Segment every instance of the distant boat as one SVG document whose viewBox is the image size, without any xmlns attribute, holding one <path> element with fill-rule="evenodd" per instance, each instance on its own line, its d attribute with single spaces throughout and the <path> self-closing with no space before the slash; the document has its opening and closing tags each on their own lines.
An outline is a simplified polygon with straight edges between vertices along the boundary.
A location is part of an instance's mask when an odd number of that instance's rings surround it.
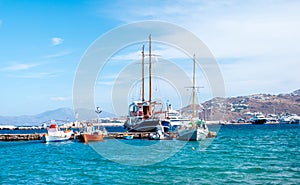
<svg viewBox="0 0 300 185">
<path fill-rule="evenodd" d="M 193 88 L 192 105 L 192 120 L 188 123 L 190 124 L 185 123 L 182 127 L 178 129 L 177 134 L 177 138 L 178 140 L 191 141 L 197 141 L 204 140 L 207 136 L 209 133 L 209 131 L 206 125 L 205 124 L 204 120 L 198 120 L 196 117 L 195 109 L 196 101 L 195 103 L 196 89 L 196 76 L 195 72 L 196 68 L 196 63 L 195 56 L 194 54 L 193 63 L 194 64 L 193 71 L 193 83 L 192 90 Z"/>
<path fill-rule="evenodd" d="M 287 114 L 285 115 L 280 117 L 279 122 L 279 123 L 284 124 L 299 124 L 300 122 L 300 117 L 298 115 L 294 114 Z"/>
<path fill-rule="evenodd" d="M 250 122 L 253 124 L 265 124 L 267 122 L 267 118 L 261 113 L 255 113 L 253 117 L 253 118 L 250 119 Z"/>
<path fill-rule="evenodd" d="M 177 131 L 177 129 L 186 124 L 190 122 L 191 121 L 187 118 L 185 118 L 177 111 L 172 109 L 171 103 L 167 105 L 168 108 L 166 112 L 165 118 L 166 119 L 162 121 L 162 125 L 171 129 L 167 131 Z M 166 132 L 166 129 L 165 130 Z"/>
<path fill-rule="evenodd" d="M 154 102 L 152 99 L 152 75 L 151 62 L 152 58 L 151 49 L 152 51 L 151 34 L 149 37 L 149 100 L 147 101 L 145 100 L 144 95 L 144 62 L 144 45 L 142 48 L 142 95 L 141 100 L 137 101 L 132 101 L 134 102 L 129 105 L 129 111 L 127 119 L 124 124 L 124 126 L 128 131 L 145 132 L 154 132 L 157 125 L 161 125 L 161 119 L 157 117 L 157 116 L 154 110 L 157 105 L 158 107 L 160 103 Z"/>
<path fill-rule="evenodd" d="M 48 131 L 46 135 L 45 133 L 42 138 L 43 141 L 46 142 L 58 142 L 65 141 L 70 139 L 73 133 L 74 132 L 70 130 L 66 130 L 64 131 L 60 130 L 57 124 L 55 123 L 54 123 L 50 125 L 50 127 L 46 130 Z"/>
</svg>

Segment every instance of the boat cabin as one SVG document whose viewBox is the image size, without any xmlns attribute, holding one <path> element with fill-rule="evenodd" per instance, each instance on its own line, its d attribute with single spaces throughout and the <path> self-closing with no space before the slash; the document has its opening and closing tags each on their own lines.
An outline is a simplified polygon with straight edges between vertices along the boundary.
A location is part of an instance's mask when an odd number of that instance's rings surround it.
<svg viewBox="0 0 300 185">
<path fill-rule="evenodd" d="M 134 101 L 133 103 L 129 105 L 129 113 L 130 117 L 138 117 L 143 118 L 145 119 L 150 117 L 151 113 L 150 108 L 150 104 L 147 102 L 138 101 Z"/>
</svg>

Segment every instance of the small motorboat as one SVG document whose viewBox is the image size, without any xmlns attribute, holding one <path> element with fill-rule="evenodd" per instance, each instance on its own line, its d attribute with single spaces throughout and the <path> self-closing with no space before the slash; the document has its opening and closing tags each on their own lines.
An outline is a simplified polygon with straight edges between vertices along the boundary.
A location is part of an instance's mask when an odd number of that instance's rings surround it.
<svg viewBox="0 0 300 185">
<path fill-rule="evenodd" d="M 124 134 L 123 138 L 127 140 L 132 140 L 134 137 L 134 135 L 132 134 L 125 133 L 127 134 Z"/>
<path fill-rule="evenodd" d="M 150 133 L 148 136 L 149 139 L 152 140 L 167 140 L 172 139 L 169 134 L 165 133 L 164 131 L 164 127 L 161 125 L 157 125 L 154 133 Z"/>
</svg>

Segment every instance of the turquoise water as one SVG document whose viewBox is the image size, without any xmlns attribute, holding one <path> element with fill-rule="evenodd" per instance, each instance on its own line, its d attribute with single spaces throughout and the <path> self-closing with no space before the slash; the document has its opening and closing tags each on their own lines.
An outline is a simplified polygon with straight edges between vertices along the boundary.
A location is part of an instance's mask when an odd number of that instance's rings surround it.
<svg viewBox="0 0 300 185">
<path fill-rule="evenodd" d="M 133 166 L 120 164 L 105 158 L 100 155 L 89 145 L 71 141 L 63 143 L 46 144 L 37 142 L 0 142 L 0 184 L 222 184 L 226 183 L 235 184 L 300 184 L 300 125 L 226 125 L 221 128 L 218 135 L 205 150 L 201 150 L 202 148 L 198 142 L 189 142 L 175 154 L 161 162 L 146 166 Z M 129 145 L 138 146 L 155 146 L 158 142 L 162 142 L 168 145 L 175 145 L 180 141 L 159 141 L 137 140 L 130 140 L 128 141 L 121 141 Z M 100 145 L 107 147 L 107 149 L 100 148 L 100 149 L 111 152 L 120 156 L 119 160 L 124 160 L 131 155 L 122 156 L 122 148 L 114 147 L 114 141 L 108 139 Z M 165 154 L 163 151 L 152 154 L 158 158 L 162 158 Z"/>
</svg>

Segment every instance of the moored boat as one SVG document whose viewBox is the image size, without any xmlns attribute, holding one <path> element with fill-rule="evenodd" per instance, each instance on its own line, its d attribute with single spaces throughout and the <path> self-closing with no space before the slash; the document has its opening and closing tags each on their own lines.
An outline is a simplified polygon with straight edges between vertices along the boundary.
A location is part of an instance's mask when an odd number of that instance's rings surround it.
<svg viewBox="0 0 300 185">
<path fill-rule="evenodd" d="M 172 139 L 168 133 L 164 132 L 165 129 L 164 128 L 162 125 L 157 125 L 154 133 L 150 133 L 148 136 L 149 139 L 152 140 L 167 140 Z"/>
<path fill-rule="evenodd" d="M 132 140 L 134 137 L 134 135 L 132 134 L 125 133 L 127 134 L 124 134 L 123 138 L 126 140 Z"/>
<path fill-rule="evenodd" d="M 250 122 L 253 124 L 265 124 L 267 122 L 267 118 L 261 113 L 255 113 L 253 117 L 253 118 L 250 119 Z"/>
<path fill-rule="evenodd" d="M 196 61 L 195 56 L 194 54 L 193 63 L 193 84 L 192 88 L 193 92 L 192 101 L 192 119 L 188 124 L 186 123 L 180 128 L 178 129 L 177 134 L 177 138 L 178 140 L 191 141 L 197 141 L 204 140 L 207 136 L 209 133 L 209 131 L 206 125 L 205 124 L 204 120 L 198 120 L 196 117 L 196 110 L 195 103 L 196 105 L 195 99 L 197 87 L 196 86 L 196 73 L 195 75 L 196 67 Z"/>
<path fill-rule="evenodd" d="M 83 135 L 84 143 L 86 143 L 96 141 L 102 141 L 103 139 L 103 134 L 101 133 L 95 132 L 91 134 L 85 133 L 81 134 Z"/>
<path fill-rule="evenodd" d="M 279 123 L 284 124 L 299 124 L 300 122 L 300 117 L 298 115 L 294 114 L 288 114 L 281 116 L 279 120 Z"/>
<path fill-rule="evenodd" d="M 156 126 L 161 125 L 161 120 L 156 114 L 156 110 L 155 112 L 156 106 L 160 104 L 158 103 L 153 101 L 152 98 L 152 81 L 151 56 L 152 58 L 151 50 L 152 46 L 151 41 L 151 34 L 149 37 L 149 100 L 147 101 L 145 100 L 144 93 L 145 88 L 144 85 L 144 55 L 145 57 L 144 50 L 144 46 L 142 49 L 142 96 L 140 101 L 132 101 L 134 102 L 129 105 L 129 111 L 127 119 L 124 124 L 124 126 L 128 131 L 133 132 L 150 132 L 155 131 Z"/>
<path fill-rule="evenodd" d="M 190 123 L 190 125 L 185 125 L 182 127 L 178 129 L 178 134 L 177 138 L 178 140 L 191 141 L 198 141 L 203 140 L 208 137 L 207 136 L 209 133 L 209 131 L 206 125 L 204 124 L 200 124 Z"/>
<path fill-rule="evenodd" d="M 54 123 L 50 125 L 50 126 L 47 130 L 47 134 L 44 134 L 42 138 L 42 141 L 45 142 L 58 142 L 65 141 L 70 139 L 73 133 L 74 132 L 70 130 L 66 130 L 64 131 L 60 130 L 60 129 L 56 123 Z"/>
<path fill-rule="evenodd" d="M 172 109 L 171 103 L 167 105 L 168 108 L 166 112 L 165 118 L 166 119 L 162 120 L 162 125 L 170 128 L 167 130 L 172 132 L 176 131 L 182 126 L 190 122 L 191 121 L 187 118 L 185 118 L 177 111 Z M 166 132 L 166 129 L 165 130 Z"/>
<path fill-rule="evenodd" d="M 102 130 L 99 126 L 94 126 L 91 124 L 87 124 L 87 125 L 84 129 L 83 133 L 81 133 L 82 137 L 84 143 L 92 142 L 103 141 L 104 135 L 106 132 L 105 128 L 103 126 Z"/>
</svg>

